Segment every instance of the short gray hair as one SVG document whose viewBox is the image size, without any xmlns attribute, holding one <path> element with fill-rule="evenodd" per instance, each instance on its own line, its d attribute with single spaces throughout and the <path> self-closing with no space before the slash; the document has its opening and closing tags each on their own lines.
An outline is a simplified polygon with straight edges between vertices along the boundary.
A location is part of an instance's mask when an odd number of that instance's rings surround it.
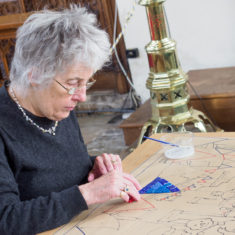
<svg viewBox="0 0 235 235">
<path fill-rule="evenodd" d="M 63 71 L 66 67 L 75 63 L 81 63 L 91 69 L 95 72 L 103 67 L 104 64 L 110 60 L 110 44 L 108 34 L 98 26 L 96 16 L 92 13 L 88 13 L 87 9 L 73 4 L 69 9 L 65 9 L 62 11 L 55 11 L 45 10 L 32 14 L 17 31 L 17 37 L 14 56 L 11 64 L 10 79 L 13 86 L 22 92 L 29 87 L 30 82 L 27 75 L 31 74 L 31 77 L 34 82 L 41 85 L 45 85 L 50 83 L 55 75 Z"/>
</svg>

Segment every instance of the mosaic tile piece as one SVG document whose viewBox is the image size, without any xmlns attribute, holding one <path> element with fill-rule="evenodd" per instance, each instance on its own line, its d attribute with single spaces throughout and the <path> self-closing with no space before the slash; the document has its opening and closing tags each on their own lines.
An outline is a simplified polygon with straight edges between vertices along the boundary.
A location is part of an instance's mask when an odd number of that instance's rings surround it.
<svg viewBox="0 0 235 235">
<path fill-rule="evenodd" d="M 162 178 L 158 177 L 144 187 L 138 192 L 141 194 L 149 194 L 160 193 L 164 193 L 179 192 L 180 191 L 177 187 L 166 180 Z"/>
</svg>

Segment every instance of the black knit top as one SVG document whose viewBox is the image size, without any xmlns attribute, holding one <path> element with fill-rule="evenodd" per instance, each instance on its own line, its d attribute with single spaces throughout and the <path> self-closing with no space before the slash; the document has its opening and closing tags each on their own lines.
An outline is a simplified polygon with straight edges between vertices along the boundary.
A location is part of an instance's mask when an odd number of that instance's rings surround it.
<svg viewBox="0 0 235 235">
<path fill-rule="evenodd" d="M 75 114 L 71 112 L 69 117 L 59 122 L 55 135 L 44 133 L 35 126 L 29 123 L 18 108 L 15 102 L 10 98 L 5 87 L 0 87 L 0 234 L 28 235 L 29 234 L 34 234 L 55 228 L 70 221 L 72 217 L 76 215 L 87 208 L 87 205 L 77 186 L 86 182 L 88 174 L 92 167 L 92 162 L 87 152 L 86 146 L 84 144 Z M 45 118 L 37 117 L 25 110 L 28 116 L 36 123 L 43 128 L 47 129 L 53 126 L 55 122 Z"/>
</svg>

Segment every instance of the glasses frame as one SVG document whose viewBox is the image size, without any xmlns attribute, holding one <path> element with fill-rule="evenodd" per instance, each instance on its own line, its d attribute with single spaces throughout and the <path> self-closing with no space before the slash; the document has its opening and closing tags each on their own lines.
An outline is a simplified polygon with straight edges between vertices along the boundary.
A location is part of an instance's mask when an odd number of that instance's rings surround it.
<svg viewBox="0 0 235 235">
<path fill-rule="evenodd" d="M 62 87 L 66 90 L 69 95 L 74 95 L 77 90 L 80 90 L 84 87 L 86 87 L 86 90 L 90 89 L 95 83 L 97 81 L 93 78 L 89 79 L 92 81 L 88 82 L 84 85 L 76 87 L 70 88 L 68 88 L 66 87 L 57 80 L 55 78 L 54 81 L 56 82 Z"/>
</svg>

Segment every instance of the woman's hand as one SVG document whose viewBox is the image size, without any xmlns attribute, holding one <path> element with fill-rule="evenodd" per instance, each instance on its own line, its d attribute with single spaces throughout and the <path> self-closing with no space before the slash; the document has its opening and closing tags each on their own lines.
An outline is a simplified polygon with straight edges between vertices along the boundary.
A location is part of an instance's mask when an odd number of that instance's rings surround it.
<svg viewBox="0 0 235 235">
<path fill-rule="evenodd" d="M 111 199 L 121 197 L 124 201 L 128 202 L 130 198 L 130 197 L 136 201 L 140 200 L 140 195 L 138 191 L 142 188 L 141 187 L 137 180 L 132 176 L 128 174 L 120 172 L 118 169 L 116 169 L 105 174 L 89 183 L 82 185 L 79 186 L 79 190 L 80 190 L 83 196 L 86 201 L 87 205 L 95 204 L 98 203 L 102 203 Z"/>
<path fill-rule="evenodd" d="M 118 170 L 118 171 L 122 172 L 122 163 L 120 158 L 119 155 L 109 154 L 105 153 L 100 156 L 97 156 L 95 160 L 94 165 L 91 171 L 89 172 L 88 177 L 88 182 L 90 182 L 97 178 L 110 172 L 114 170 Z"/>
</svg>

